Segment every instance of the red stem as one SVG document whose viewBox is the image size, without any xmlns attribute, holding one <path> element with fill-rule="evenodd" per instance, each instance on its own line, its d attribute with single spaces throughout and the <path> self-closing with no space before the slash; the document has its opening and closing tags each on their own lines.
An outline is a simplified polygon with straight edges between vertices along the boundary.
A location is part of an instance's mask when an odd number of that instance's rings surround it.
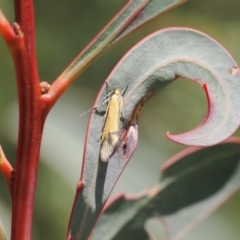
<svg viewBox="0 0 240 240">
<path fill-rule="evenodd" d="M 39 157 L 39 152 L 41 141 L 42 133 L 45 117 L 44 104 L 41 98 L 36 60 L 35 45 L 34 22 L 33 5 L 32 0 L 14 0 L 15 7 L 16 21 L 20 27 L 20 30 L 23 35 L 23 41 L 22 48 L 17 48 L 12 51 L 16 70 L 18 88 L 19 106 L 19 129 L 17 153 L 15 179 L 13 189 L 12 218 L 12 240 L 31 240 L 32 219 L 37 176 Z"/>
</svg>

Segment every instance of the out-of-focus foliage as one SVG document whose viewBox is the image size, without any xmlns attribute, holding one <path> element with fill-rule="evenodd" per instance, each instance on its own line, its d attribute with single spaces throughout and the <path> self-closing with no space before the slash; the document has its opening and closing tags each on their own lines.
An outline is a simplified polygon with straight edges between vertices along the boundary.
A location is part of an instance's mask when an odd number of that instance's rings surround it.
<svg viewBox="0 0 240 240">
<path fill-rule="evenodd" d="M 227 142 L 214 146 L 202 149 L 200 148 L 189 148 L 177 154 L 164 163 L 162 167 L 162 177 L 159 183 L 151 189 L 142 192 L 137 195 L 120 195 L 111 202 L 100 217 L 93 232 L 93 240 L 98 240 L 100 235 L 102 240 L 135 239 L 149 239 L 146 228 L 146 220 L 151 217 L 160 218 L 165 222 L 165 233 L 172 240 L 182 239 L 181 237 L 187 235 L 190 230 L 198 224 L 201 220 L 206 218 L 212 211 L 221 205 L 235 192 L 240 188 L 240 172 L 239 163 L 240 159 L 239 144 L 239 138 L 229 138 Z M 148 233 L 156 237 L 152 239 L 163 239 L 163 236 L 158 235 L 156 229 Z M 235 238 L 239 237 L 236 233 Z M 161 219 L 158 219 L 159 224 Z"/>
<path fill-rule="evenodd" d="M 239 13 L 240 5 L 240 0 L 202 0 L 204 1 L 190 0 L 186 4 L 153 21 L 124 41 L 98 60 L 79 77 L 51 112 L 47 120 L 42 150 L 42 165 L 38 180 L 38 189 L 35 216 L 35 239 L 61 239 L 65 234 L 73 198 L 75 186 L 79 177 L 87 116 L 79 117 L 79 114 L 90 108 L 96 94 L 103 81 L 117 62 L 126 51 L 145 36 L 164 27 L 181 26 L 196 28 L 218 40 L 232 55 L 240 64 L 240 17 Z M 206 102 L 204 93 L 198 85 L 186 80 L 178 80 L 156 96 L 152 101 L 148 102 L 140 116 L 140 142 L 136 152 L 117 185 L 115 191 L 136 192 L 147 187 L 151 187 L 157 182 L 160 163 L 184 147 L 175 144 L 166 139 L 165 132 L 169 130 L 173 134 L 189 130 L 196 126 L 204 118 L 206 111 Z M 127 1 L 120 0 L 107 0 L 103 1 L 93 0 L 84 1 L 74 0 L 70 2 L 65 0 L 43 1 L 34 1 L 36 21 L 36 42 L 40 75 L 42 79 L 51 82 L 57 77 L 77 54 Z M 9 160 L 14 164 L 17 136 L 17 100 L 14 68 L 7 48 L 4 42 L 0 38 L 0 104 L 1 110 L 0 133 L 1 144 Z M 239 222 L 236 221 L 240 205 L 240 195 L 238 194 L 216 213 L 192 232 L 186 239 L 190 240 L 211 239 L 226 240 L 234 232 L 239 234 Z M 1 200 L 0 213 L 5 212 L 7 203 L 10 208 L 11 202 L 3 178 L 0 177 Z M 0 6 L 8 18 L 13 22 L 13 2 L 6 0 L 1 0 Z M 6 217 L 1 217 L 8 236 L 10 222 L 5 221 Z M 236 135 L 240 134 L 239 130 Z"/>
</svg>

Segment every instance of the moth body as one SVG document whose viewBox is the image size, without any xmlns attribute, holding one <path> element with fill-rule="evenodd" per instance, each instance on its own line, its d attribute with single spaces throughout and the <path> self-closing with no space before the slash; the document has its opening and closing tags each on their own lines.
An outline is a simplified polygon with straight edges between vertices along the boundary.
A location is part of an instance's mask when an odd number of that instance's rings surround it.
<svg viewBox="0 0 240 240">
<path fill-rule="evenodd" d="M 121 113 L 123 106 L 123 99 L 121 91 L 117 89 L 114 93 L 109 101 L 106 111 L 105 116 L 105 118 L 102 131 L 101 139 L 100 156 L 100 160 L 104 162 L 107 162 L 112 155 L 114 154 L 119 143 L 119 128 Z"/>
</svg>

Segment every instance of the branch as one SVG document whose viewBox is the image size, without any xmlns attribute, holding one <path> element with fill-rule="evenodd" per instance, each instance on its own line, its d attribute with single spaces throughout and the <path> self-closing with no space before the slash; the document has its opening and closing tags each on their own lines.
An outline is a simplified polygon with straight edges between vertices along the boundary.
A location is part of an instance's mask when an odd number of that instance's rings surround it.
<svg viewBox="0 0 240 240">
<path fill-rule="evenodd" d="M 19 109 L 19 129 L 17 153 L 15 179 L 13 186 L 12 223 L 12 240 L 31 240 L 32 219 L 34 200 L 36 185 L 37 174 L 39 158 L 39 152 L 42 135 L 42 131 L 45 119 L 44 108 L 44 104 L 41 98 L 41 94 L 37 69 L 35 46 L 34 19 L 33 8 L 33 4 L 32 0 L 15 0 L 15 23 L 13 28 L 15 35 L 14 37 L 15 41 L 8 42 L 11 50 L 15 66 L 18 87 Z"/>
</svg>

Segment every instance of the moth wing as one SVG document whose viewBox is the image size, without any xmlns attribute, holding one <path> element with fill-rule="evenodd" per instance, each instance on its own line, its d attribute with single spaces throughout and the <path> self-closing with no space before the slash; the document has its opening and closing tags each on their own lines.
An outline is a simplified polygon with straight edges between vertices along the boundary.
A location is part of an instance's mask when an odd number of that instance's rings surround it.
<svg viewBox="0 0 240 240">
<path fill-rule="evenodd" d="M 102 144 L 100 153 L 100 157 L 103 162 L 107 162 L 112 155 L 114 154 L 119 141 L 119 134 L 118 132 L 116 133 L 109 133 L 103 141 Z"/>
</svg>

